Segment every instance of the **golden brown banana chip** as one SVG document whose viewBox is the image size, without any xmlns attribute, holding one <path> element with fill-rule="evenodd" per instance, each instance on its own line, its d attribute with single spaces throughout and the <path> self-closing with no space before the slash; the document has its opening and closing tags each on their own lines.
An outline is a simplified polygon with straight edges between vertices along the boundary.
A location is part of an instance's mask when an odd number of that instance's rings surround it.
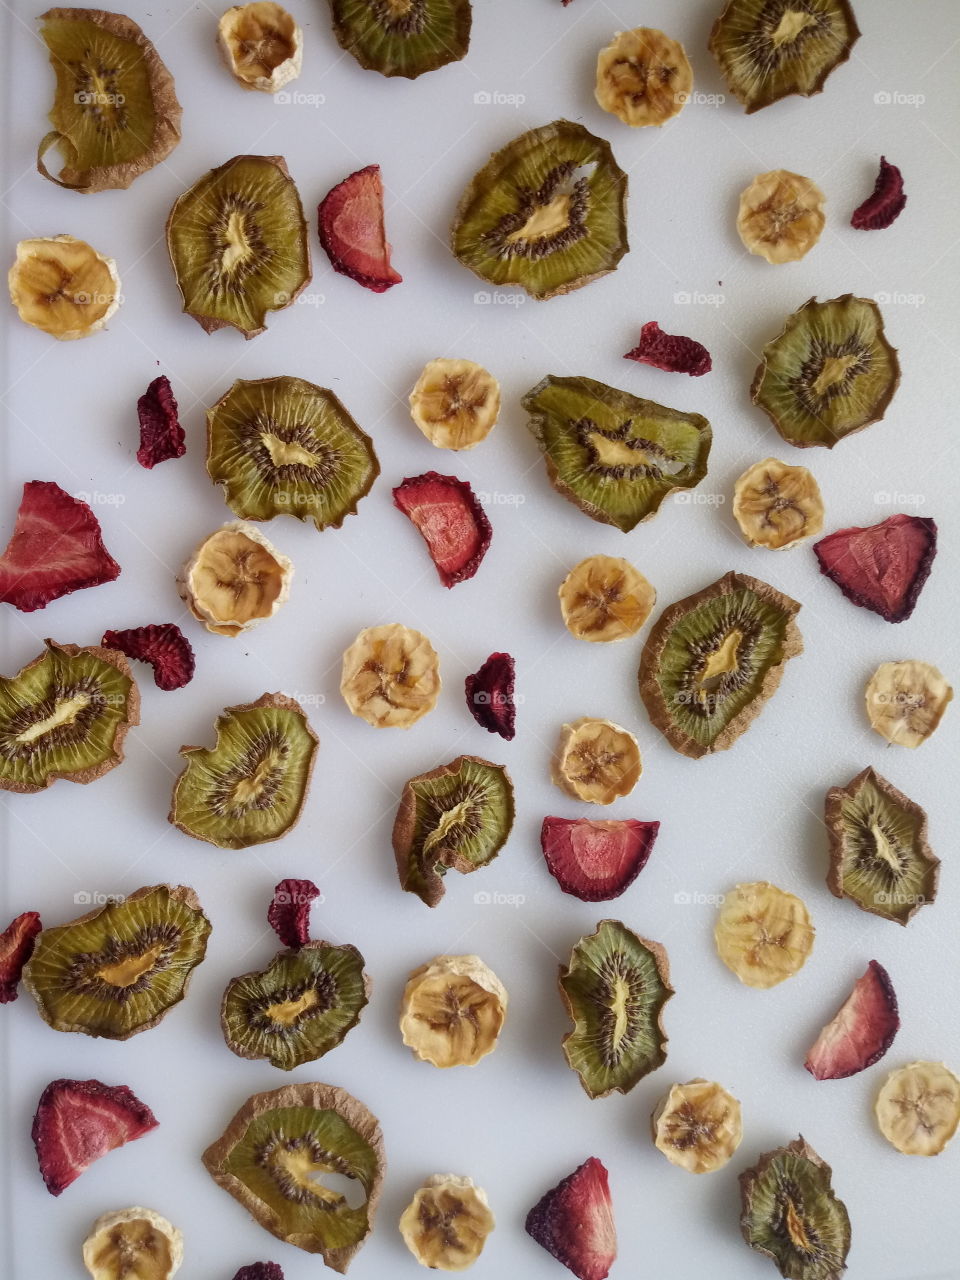
<svg viewBox="0 0 960 1280">
<path fill-rule="evenodd" d="M 67 234 L 24 240 L 18 243 L 15 261 L 8 274 L 10 297 L 22 320 L 60 340 L 72 340 L 85 337 L 103 328 L 121 304 L 120 281 L 114 260 L 103 256 L 84 241 Z"/>
<path fill-rule="evenodd" d="M 461 1271 L 470 1267 L 480 1255 L 486 1239 L 496 1224 L 485 1193 L 470 1178 L 449 1174 L 430 1176 L 417 1191 L 401 1217 L 399 1225 L 402 1237 L 409 1250 L 422 1266 L 443 1271 Z"/>
<path fill-rule="evenodd" d="M 409 396 L 411 416 L 422 433 L 436 447 L 457 450 L 472 449 L 488 436 L 497 420 L 500 409 L 500 387 L 498 381 L 480 365 L 465 359 L 438 358 L 428 362 Z"/>
<path fill-rule="evenodd" d="M 903 660 L 880 664 L 866 687 L 866 710 L 872 727 L 890 743 L 916 748 L 935 732 L 946 709 L 953 697 L 953 691 L 936 666 L 918 660 Z"/>
<path fill-rule="evenodd" d="M 750 253 L 761 256 L 769 263 L 778 264 L 801 259 L 818 241 L 825 225 L 823 207 L 826 198 L 818 186 L 809 179 L 785 170 L 777 170 L 758 175 L 741 194 L 737 224 L 741 240 Z"/>
<path fill-rule="evenodd" d="M 506 989 L 490 968 L 476 955 L 442 955 L 412 972 L 405 987 L 401 1006 L 400 1027 L 404 1044 L 411 1048 L 417 1058 L 442 1068 L 464 1065 L 473 1066 L 495 1049 L 505 1019 L 508 1001 Z"/>
<path fill-rule="evenodd" d="M 875 1103 L 875 1114 L 882 1133 L 897 1150 L 908 1155 L 932 1156 L 941 1153 L 953 1137 L 960 1123 L 960 1079 L 942 1063 L 919 1060 L 893 1072 L 881 1088 Z"/>
<path fill-rule="evenodd" d="M 684 1084 L 674 1084 L 655 1110 L 651 1120 L 654 1143 L 670 1162 L 695 1174 L 711 1172 L 723 1167 L 731 1158 L 743 1140 L 740 1102 L 718 1083 L 696 1078 Z"/>
<path fill-rule="evenodd" d="M 656 29 L 640 27 L 635 29 L 617 33 L 611 43 L 602 49 L 598 57 L 595 96 L 599 105 L 630 126 L 659 126 L 680 112 L 689 99 L 693 84 L 693 72 L 683 46 Z"/>
<path fill-rule="evenodd" d="M 343 655 L 341 692 L 351 712 L 375 727 L 409 727 L 433 709 L 438 699 L 441 685 L 438 656 L 427 638 L 417 631 L 395 623 L 364 629 Z"/>
<path fill-rule="evenodd" d="M 272 0 L 255 0 L 251 3 L 231 7 L 220 18 L 218 26 L 218 42 L 228 68 L 233 76 L 244 88 L 274 94 L 299 76 L 301 70 L 303 41 L 300 27 L 288 12 Z"/>
<path fill-rule="evenodd" d="M 220 635 L 237 636 L 273 616 L 288 599 L 294 565 L 253 524 L 234 520 L 207 537 L 195 551 L 178 578 L 178 590 L 193 614 L 210 631 Z"/>
<path fill-rule="evenodd" d="M 801 899 L 767 882 L 740 884 L 724 896 L 715 929 L 715 941 L 721 960 L 745 984 L 758 989 L 768 989 L 791 977 L 803 967 L 813 948 L 815 932 L 806 907 Z"/>
<path fill-rule="evenodd" d="M 107 1213 L 97 1219 L 83 1245 L 82 1253 L 84 1265 L 94 1280 L 170 1280 L 180 1268 L 183 1258 L 183 1238 L 181 1232 L 166 1219 L 152 1210 L 140 1206 Z"/>
<path fill-rule="evenodd" d="M 594 555 L 583 560 L 571 570 L 559 588 L 560 607 L 565 625 L 574 636 L 590 642 L 615 642 L 634 635 L 649 617 L 656 600 L 655 588 L 626 559 L 604 555 Z"/>
<path fill-rule="evenodd" d="M 636 738 L 626 729 L 608 720 L 584 717 L 571 724 L 564 725 L 552 768 L 552 778 L 556 785 L 573 797 L 590 803 L 608 804 L 632 791 L 642 772 L 641 754 Z"/>
<path fill-rule="evenodd" d="M 733 513 L 744 539 L 751 545 L 777 550 L 797 545 L 803 540 L 820 532 L 823 526 L 824 508 L 818 484 L 810 471 L 803 466 L 791 466 L 771 457 L 749 467 L 735 482 Z"/>
</svg>

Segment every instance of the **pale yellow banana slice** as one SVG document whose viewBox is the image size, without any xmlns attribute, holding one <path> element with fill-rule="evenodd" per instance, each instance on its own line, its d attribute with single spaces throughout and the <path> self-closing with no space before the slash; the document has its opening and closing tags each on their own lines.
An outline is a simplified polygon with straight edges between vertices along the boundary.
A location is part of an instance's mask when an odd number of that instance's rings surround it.
<svg viewBox="0 0 960 1280">
<path fill-rule="evenodd" d="M 953 698 L 953 691 L 936 666 L 917 660 L 904 660 L 880 664 L 866 687 L 866 709 L 871 726 L 890 743 L 916 748 L 935 732 L 947 706 Z"/>
<path fill-rule="evenodd" d="M 910 1155 L 933 1156 L 941 1153 L 953 1137 L 960 1123 L 960 1079 L 942 1063 L 923 1061 L 913 1063 L 892 1073 L 881 1087 L 875 1103 L 875 1112 L 881 1132 L 898 1151 Z"/>
<path fill-rule="evenodd" d="M 274 94 L 299 76 L 302 66 L 303 39 L 301 29 L 291 15 L 272 0 L 255 0 L 254 3 L 231 7 L 221 17 L 218 26 L 218 43 L 231 73 L 245 88 Z"/>
<path fill-rule="evenodd" d="M 818 483 L 806 467 L 789 465 L 771 457 L 749 467 L 735 482 L 733 513 L 743 537 L 750 545 L 775 550 L 791 547 L 820 532 L 823 526 L 824 507 Z"/>
<path fill-rule="evenodd" d="M 826 198 L 818 186 L 807 178 L 785 170 L 777 170 L 758 175 L 741 194 L 737 222 L 737 228 L 744 246 L 752 253 L 762 257 L 769 263 L 778 264 L 801 259 L 818 241 L 825 225 L 823 207 Z"/>
<path fill-rule="evenodd" d="M 426 365 L 409 397 L 411 416 L 422 433 L 436 447 L 460 451 L 473 448 L 487 437 L 497 420 L 500 409 L 500 387 L 498 381 L 480 365 L 465 359 L 437 358 Z"/>
<path fill-rule="evenodd" d="M 170 1280 L 180 1268 L 183 1258 L 183 1238 L 181 1232 L 167 1220 L 152 1210 L 140 1206 L 108 1213 L 97 1219 L 83 1245 L 82 1256 L 86 1269 L 95 1280 Z"/>
<path fill-rule="evenodd" d="M 715 929 L 715 941 L 720 958 L 743 983 L 757 989 L 768 989 L 791 977 L 801 969 L 812 951 L 815 933 L 806 907 L 801 899 L 767 882 L 739 884 L 724 896 Z"/>
<path fill-rule="evenodd" d="M 472 1066 L 494 1050 L 505 1019 L 508 1001 L 506 989 L 489 967 L 476 955 L 452 956 L 443 954 L 412 972 L 406 985 L 401 1003 L 400 1028 L 404 1044 L 411 1048 L 417 1058 L 441 1068 L 463 1065 Z"/>
<path fill-rule="evenodd" d="M 583 717 L 574 723 L 564 725 L 552 766 L 552 781 L 569 795 L 586 802 L 604 805 L 630 793 L 643 771 L 638 741 L 628 730 L 608 720 Z"/>
<path fill-rule="evenodd" d="M 430 1176 L 418 1190 L 400 1218 L 400 1233 L 409 1250 L 422 1266 L 445 1271 L 463 1271 L 472 1266 L 482 1252 L 487 1237 L 496 1224 L 485 1193 L 470 1178 L 449 1174 Z"/>
<path fill-rule="evenodd" d="M 594 555 L 583 560 L 571 570 L 559 588 L 560 607 L 565 625 L 574 636 L 590 642 L 615 642 L 634 635 L 649 617 L 656 600 L 655 588 L 626 559 L 604 555 Z"/>
<path fill-rule="evenodd" d="M 377 728 L 390 727 L 408 728 L 434 708 L 441 688 L 438 656 L 428 639 L 418 631 L 393 623 L 362 630 L 344 654 L 340 690 L 351 712 Z"/>
<path fill-rule="evenodd" d="M 235 521 L 226 524 L 203 541 L 184 566 L 177 581 L 179 591 L 196 619 L 202 622 L 209 631 L 226 636 L 237 636 L 273 616 L 288 599 L 294 568 L 291 560 L 273 546 L 255 526 L 247 522 Z"/>
<path fill-rule="evenodd" d="M 723 1167 L 732 1157 L 742 1141 L 742 1120 L 740 1102 L 718 1083 L 697 1078 L 684 1084 L 675 1084 L 654 1110 L 651 1123 L 654 1143 L 670 1162 L 695 1174 L 711 1172 Z"/>
<path fill-rule="evenodd" d="M 114 261 L 101 255 L 87 243 L 66 233 L 52 237 L 22 240 L 17 246 L 16 259 L 8 274 L 10 297 L 22 320 L 60 340 L 73 340 L 85 337 L 101 329 L 116 311 L 121 303 L 120 281 Z"/>
<path fill-rule="evenodd" d="M 617 33 L 611 43 L 602 49 L 598 57 L 595 96 L 599 106 L 631 126 L 659 126 L 680 112 L 689 99 L 693 86 L 693 72 L 683 46 L 656 29 L 642 27 Z"/>
</svg>

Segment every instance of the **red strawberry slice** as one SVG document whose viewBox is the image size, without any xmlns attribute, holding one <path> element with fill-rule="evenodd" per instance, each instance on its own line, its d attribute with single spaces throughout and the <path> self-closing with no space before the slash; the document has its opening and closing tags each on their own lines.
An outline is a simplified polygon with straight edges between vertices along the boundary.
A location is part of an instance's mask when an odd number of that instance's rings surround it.
<svg viewBox="0 0 960 1280">
<path fill-rule="evenodd" d="M 0 936 L 0 1005 L 17 1000 L 18 987 L 24 967 L 33 952 L 36 937 L 42 931 L 41 916 L 33 910 L 17 916 Z"/>
<path fill-rule="evenodd" d="M 903 210 L 907 202 L 902 175 L 898 167 L 888 163 L 885 157 L 881 157 L 879 171 L 873 192 L 854 212 L 851 218 L 851 225 L 856 229 L 884 229 L 892 224 Z"/>
<path fill-rule="evenodd" d="M 599 1159 L 591 1157 L 543 1197 L 527 1216 L 525 1228 L 529 1235 L 581 1280 L 605 1280 L 617 1255 L 617 1239 L 606 1169 Z"/>
<path fill-rule="evenodd" d="M 310 941 L 310 904 L 321 896 L 319 888 L 311 881 L 303 879 L 284 879 L 276 885 L 273 899 L 267 913 L 268 922 L 284 945 L 293 949 L 298 949 Z"/>
<path fill-rule="evenodd" d="M 541 846 L 548 869 L 564 892 L 587 902 L 606 901 L 620 896 L 633 882 L 646 864 L 659 830 L 659 821 L 570 819 L 547 815 L 542 822 Z"/>
<path fill-rule="evenodd" d="M 182 456 L 186 452 L 185 435 L 178 418 L 178 406 L 168 379 L 161 375 L 152 381 L 144 394 L 138 400 L 137 407 L 140 431 L 140 446 L 137 453 L 137 460 L 144 468 L 151 469 L 160 462 Z"/>
<path fill-rule="evenodd" d="M 0 559 L 0 600 L 26 612 L 42 609 L 53 600 L 72 592 L 114 580 L 120 574 L 120 567 L 105 549 L 98 520 L 87 504 L 74 498 L 53 482 L 32 481 L 25 484 L 12 537 Z"/>
<path fill-rule="evenodd" d="M 474 576 L 490 544 L 493 528 L 468 483 L 451 476 L 430 472 L 415 477 L 406 478 L 393 491 L 394 504 L 410 518 L 423 537 L 443 583 L 447 588 Z"/>
<path fill-rule="evenodd" d="M 870 961 L 867 969 L 835 1016 L 822 1030 L 806 1058 L 805 1067 L 817 1080 L 842 1079 L 856 1074 L 880 1060 L 890 1047 L 900 1026 L 897 999 L 888 973 L 877 961 Z"/>
<path fill-rule="evenodd" d="M 709 352 L 702 344 L 688 337 L 666 334 L 655 320 L 642 325 L 640 342 L 636 347 L 626 353 L 624 357 L 668 372 L 678 372 L 697 377 L 712 371 L 712 362 Z"/>
<path fill-rule="evenodd" d="M 846 597 L 857 605 L 872 610 L 889 622 L 900 622 L 910 617 L 930 571 L 937 547 L 937 528 L 935 520 L 899 513 L 873 526 L 845 528 L 829 535 L 814 545 L 821 572 L 835 582 Z"/>
<path fill-rule="evenodd" d="M 57 1197 L 90 1165 L 108 1152 L 142 1136 L 156 1127 L 158 1123 L 152 1112 L 125 1086 L 108 1086 L 97 1080 L 58 1079 L 49 1084 L 41 1096 L 33 1123 L 32 1136 L 37 1153 L 41 1174 L 50 1193 Z"/>
<path fill-rule="evenodd" d="M 259 1262 L 240 1268 L 232 1280 L 284 1280 L 283 1271 L 278 1264 L 271 1262 Z"/>
<path fill-rule="evenodd" d="M 147 662 L 153 667 L 155 683 L 160 689 L 169 691 L 183 687 L 192 679 L 195 669 L 195 656 L 191 645 L 175 623 L 148 625 L 125 630 L 111 630 L 104 633 L 101 643 L 104 647 L 118 649 L 129 658 Z"/>
<path fill-rule="evenodd" d="M 386 239 L 383 202 L 383 187 L 379 165 L 373 164 L 355 172 L 337 185 L 325 196 L 318 209 L 320 241 L 335 271 L 348 276 L 371 291 L 382 293 L 403 279 L 390 264 L 390 246 Z"/>
<path fill-rule="evenodd" d="M 498 734 L 508 741 L 515 737 L 515 665 L 513 657 L 506 653 L 492 653 L 476 672 L 467 676 L 465 682 L 465 693 L 468 708 L 476 721 L 490 732 Z"/>
</svg>

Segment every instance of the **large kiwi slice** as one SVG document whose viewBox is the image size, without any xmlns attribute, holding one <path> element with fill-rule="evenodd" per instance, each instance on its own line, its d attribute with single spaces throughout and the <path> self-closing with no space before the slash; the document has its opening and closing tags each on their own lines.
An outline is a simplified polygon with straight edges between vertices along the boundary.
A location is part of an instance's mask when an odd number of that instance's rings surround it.
<svg viewBox="0 0 960 1280">
<path fill-rule="evenodd" d="M 231 325 L 249 339 L 265 331 L 267 313 L 290 305 L 312 277 L 307 228 L 300 197 L 282 156 L 238 155 L 204 176 L 175 202 L 166 224 L 167 245 L 186 313 L 192 316 L 208 334 Z"/>
<path fill-rule="evenodd" d="M 361 66 L 388 76 L 400 76 L 412 79 L 464 57 L 469 47 L 472 13 L 471 0 L 331 0 L 334 33 L 342 48 L 353 55 Z"/>
<path fill-rule="evenodd" d="M 619 921 L 607 919 L 600 922 L 595 933 L 582 938 L 573 949 L 569 964 L 560 968 L 559 984 L 563 1002 L 575 1025 L 563 1039 L 563 1048 L 568 1064 L 579 1074 L 582 1086 L 591 1098 L 605 1097 L 613 1092 L 627 1093 L 643 1078 L 666 1060 L 666 1037 L 661 1020 L 663 1007 L 672 994 L 667 953 L 660 944 L 643 939 Z"/>
<path fill-rule="evenodd" d="M 585 377 L 564 377 L 549 375 L 523 397 L 522 405 L 531 415 L 529 426 L 545 455 L 548 477 L 555 488 L 593 519 L 628 532 L 640 522 L 652 518 L 670 491 L 693 488 L 705 476 L 713 432 L 708 421 L 698 414 L 678 411 Z"/>
<path fill-rule="evenodd" d="M 763 581 L 731 571 L 710 586 L 666 608 L 652 630 L 643 651 L 639 674 L 640 692 L 651 719 L 678 752 L 694 758 L 728 748 L 747 729 L 779 685 L 785 662 L 802 651 L 802 639 L 794 619 L 801 605 Z"/>
<path fill-rule="evenodd" d="M 210 1175 L 272 1235 L 307 1252 L 321 1254 L 326 1265 L 342 1275 L 372 1229 L 384 1171 L 383 1141 L 379 1123 L 365 1105 L 341 1088 L 319 1083 L 306 1083 L 254 1095 L 236 1113 L 223 1135 L 204 1152 L 203 1162 Z M 323 1184 L 324 1174 L 352 1180 L 363 1202 L 353 1208 L 345 1195 Z"/>
<path fill-rule="evenodd" d="M 848 294 L 822 303 L 812 298 L 786 320 L 782 333 L 762 349 L 762 362 L 755 374 L 750 394 L 786 440 L 799 447 L 822 445 L 831 448 L 840 440 L 883 418 L 900 381 L 900 370 L 896 350 L 886 341 L 881 313 L 875 302 Z"/>
<path fill-rule="evenodd" d="M 0 789 L 23 793 L 38 792 L 60 778 L 88 784 L 118 765 L 123 760 L 123 741 L 129 726 L 139 724 L 140 695 L 125 657 L 118 651 L 95 646 L 60 645 L 48 638 L 46 651 L 12 677 L 0 677 Z"/>
<path fill-rule="evenodd" d="M 239 379 L 207 413 L 207 470 L 214 483 L 223 485 L 228 506 L 244 520 L 265 521 L 282 514 L 313 521 L 318 530 L 340 527 L 345 516 L 356 512 L 358 501 L 368 493 L 381 469 L 371 439 L 363 432 L 333 392 L 296 377 L 278 377 L 248 381 Z"/>
<path fill-rule="evenodd" d="M 175 783 L 169 821 L 187 834 L 221 848 L 238 849 L 281 838 L 297 823 L 308 788 L 318 740 L 298 702 L 280 693 L 265 693 L 254 703 L 227 707 L 216 721 L 217 742 L 213 750 L 191 745 L 179 748 L 188 763 Z"/>
<path fill-rule="evenodd" d="M 146 886 L 126 898 L 120 897 L 65 925 L 45 928 L 38 938 L 23 979 L 45 1021 L 55 1029 L 122 1041 L 157 1024 L 185 995 L 193 969 L 203 960 L 211 927 L 193 890 L 183 886 Z"/>
<path fill-rule="evenodd" d="M 494 155 L 470 182 L 460 201 L 450 236 L 455 257 L 486 281 L 497 286 L 519 285 L 538 300 L 573 291 L 613 271 L 628 249 L 626 229 L 627 176 L 618 166 L 608 143 L 579 125 L 562 119 L 523 134 Z"/>
</svg>

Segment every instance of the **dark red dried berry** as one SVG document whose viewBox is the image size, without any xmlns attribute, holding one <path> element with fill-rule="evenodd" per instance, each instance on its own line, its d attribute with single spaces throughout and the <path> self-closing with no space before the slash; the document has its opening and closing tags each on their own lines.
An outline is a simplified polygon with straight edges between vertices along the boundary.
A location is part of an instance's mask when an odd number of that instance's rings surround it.
<svg viewBox="0 0 960 1280">
<path fill-rule="evenodd" d="M 271 1262 L 259 1262 L 240 1268 L 232 1280 L 284 1280 L 283 1271 L 278 1264 Z"/>
<path fill-rule="evenodd" d="M 24 967 L 33 952 L 36 938 L 42 929 L 41 918 L 37 912 L 29 911 L 17 916 L 0 936 L 0 1005 L 17 1000 L 18 987 Z"/>
<path fill-rule="evenodd" d="M 394 504 L 410 518 L 423 537 L 443 583 L 447 588 L 474 576 L 491 542 L 492 528 L 469 483 L 450 476 L 429 472 L 419 476 L 406 478 L 393 491 Z"/>
<path fill-rule="evenodd" d="M 541 827 L 541 846 L 548 869 L 564 892 L 588 902 L 606 901 L 620 896 L 633 882 L 646 864 L 659 830 L 659 821 L 570 819 L 547 815 Z"/>
<path fill-rule="evenodd" d="M 174 690 L 185 686 L 193 678 L 195 667 L 195 656 L 191 645 L 175 623 L 147 625 L 125 630 L 110 630 L 104 633 L 100 644 L 105 647 L 119 650 L 129 658 L 148 662 L 153 666 L 155 683 L 161 690 Z"/>
<path fill-rule="evenodd" d="M 873 526 L 844 528 L 826 537 L 814 545 L 821 572 L 835 582 L 846 597 L 858 606 L 868 608 L 890 622 L 900 622 L 911 616 L 936 554 L 937 526 L 933 519 L 898 513 Z"/>
<path fill-rule="evenodd" d="M 168 379 L 161 375 L 152 381 L 143 395 L 138 399 L 137 406 L 140 430 L 140 446 L 137 452 L 137 460 L 144 468 L 151 469 L 160 462 L 181 456 L 186 452 L 185 435 L 178 418 L 178 406 Z"/>
<path fill-rule="evenodd" d="M 883 1057 L 892 1044 L 900 1025 L 897 999 L 889 975 L 883 966 L 872 960 L 863 976 L 857 981 L 850 995 L 832 1020 L 822 1029 L 805 1062 L 805 1068 L 818 1080 L 847 1078 L 873 1065 Z"/>
<path fill-rule="evenodd" d="M 515 735 L 515 664 L 511 654 L 492 653 L 476 672 L 466 677 L 465 688 L 467 706 L 476 721 L 490 732 L 496 733 L 505 739 L 512 740 Z"/>
<path fill-rule="evenodd" d="M 157 1126 L 158 1122 L 150 1109 L 137 1098 L 127 1086 L 108 1086 L 97 1080 L 58 1079 L 49 1084 L 41 1096 L 33 1123 L 32 1134 L 42 1177 L 51 1195 L 58 1196 L 91 1164 L 108 1152 L 142 1136 Z"/>
<path fill-rule="evenodd" d="M 0 600 L 26 612 L 42 609 L 53 600 L 76 591 L 114 580 L 120 574 L 120 567 L 105 549 L 100 525 L 91 508 L 84 502 L 74 498 L 53 482 L 32 481 L 25 483 L 12 537 L 0 559 Z"/>
<path fill-rule="evenodd" d="M 379 165 L 374 164 L 355 172 L 331 189 L 318 207 L 319 237 L 335 271 L 348 276 L 363 286 L 377 293 L 383 292 L 403 280 L 390 264 L 390 246 L 386 239 L 383 202 L 383 188 Z"/>
<path fill-rule="evenodd" d="M 303 879 L 284 879 L 276 885 L 274 896 L 267 913 L 267 919 L 282 943 L 289 948 L 298 949 L 310 941 L 310 905 L 320 896 L 320 890 L 312 881 Z"/>
<path fill-rule="evenodd" d="M 606 1169 L 598 1158 L 591 1157 L 574 1172 L 549 1191 L 527 1215 L 525 1229 L 529 1235 L 581 1280 L 605 1280 L 617 1255 L 617 1239 Z"/>
<path fill-rule="evenodd" d="M 907 202 L 907 197 L 904 192 L 902 174 L 898 167 L 888 163 L 885 157 L 881 157 L 879 171 L 873 192 L 854 212 L 851 218 L 851 225 L 856 229 L 883 229 L 890 226 L 902 212 Z"/>
<path fill-rule="evenodd" d="M 701 343 L 687 337 L 665 334 L 655 320 L 642 325 L 640 343 L 623 357 L 666 371 L 682 373 L 697 377 L 703 375 L 712 370 L 711 355 Z"/>
</svg>

